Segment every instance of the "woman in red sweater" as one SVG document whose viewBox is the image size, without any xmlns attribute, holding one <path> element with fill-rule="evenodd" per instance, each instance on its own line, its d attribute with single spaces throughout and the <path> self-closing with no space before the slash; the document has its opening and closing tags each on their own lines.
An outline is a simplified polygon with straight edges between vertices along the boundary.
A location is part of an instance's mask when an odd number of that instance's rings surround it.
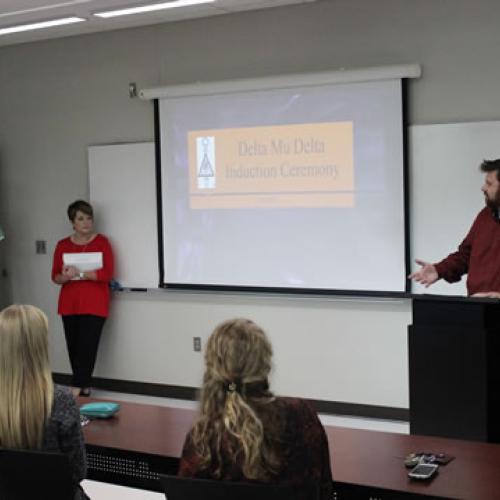
<svg viewBox="0 0 500 500">
<path fill-rule="evenodd" d="M 68 207 L 68 216 L 73 226 L 74 234 L 59 241 L 54 252 L 52 272 L 52 280 L 61 286 L 58 307 L 58 312 L 62 317 L 69 356 L 73 374 L 73 394 L 86 396 L 90 395 L 90 384 L 100 337 L 105 320 L 109 313 L 110 290 L 108 282 L 112 279 L 114 263 L 113 254 L 108 238 L 93 231 L 93 210 L 90 204 L 78 199 Z M 90 265 L 83 262 L 87 257 L 91 260 Z M 94 269 L 85 271 L 86 266 Z M 77 255 L 86 253 L 94 255 Z"/>
</svg>

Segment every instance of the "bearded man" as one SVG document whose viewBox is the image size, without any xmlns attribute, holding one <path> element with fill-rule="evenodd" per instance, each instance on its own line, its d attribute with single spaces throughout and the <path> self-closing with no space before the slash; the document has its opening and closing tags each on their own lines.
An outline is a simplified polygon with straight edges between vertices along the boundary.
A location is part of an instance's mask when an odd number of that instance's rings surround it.
<svg viewBox="0 0 500 500">
<path fill-rule="evenodd" d="M 448 282 L 452 283 L 460 280 L 462 275 L 467 274 L 467 288 L 469 296 L 478 297 L 500 298 L 500 159 L 495 160 L 484 160 L 479 169 L 486 174 L 484 183 L 481 189 L 485 197 L 486 207 L 479 212 L 467 235 L 458 248 L 458 250 L 439 262 L 433 264 L 417 259 L 416 263 L 422 267 L 408 277 L 428 287 L 439 279 L 444 279 Z"/>
</svg>

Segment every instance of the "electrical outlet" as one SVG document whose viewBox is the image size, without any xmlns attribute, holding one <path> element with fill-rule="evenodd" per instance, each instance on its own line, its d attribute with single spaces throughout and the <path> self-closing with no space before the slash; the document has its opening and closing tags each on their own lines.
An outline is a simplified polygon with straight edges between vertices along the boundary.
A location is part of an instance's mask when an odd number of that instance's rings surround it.
<svg viewBox="0 0 500 500">
<path fill-rule="evenodd" d="M 193 350 L 196 352 L 200 352 L 201 350 L 201 337 L 193 337 Z"/>
<path fill-rule="evenodd" d="M 36 254 L 46 254 L 46 241 L 44 240 L 36 240 Z"/>
</svg>

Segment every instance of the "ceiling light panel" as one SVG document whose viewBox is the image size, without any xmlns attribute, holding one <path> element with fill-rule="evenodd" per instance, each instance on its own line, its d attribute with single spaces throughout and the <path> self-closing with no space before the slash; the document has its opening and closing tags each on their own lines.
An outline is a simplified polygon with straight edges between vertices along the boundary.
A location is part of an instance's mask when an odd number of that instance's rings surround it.
<svg viewBox="0 0 500 500">
<path fill-rule="evenodd" d="M 128 15 L 148 13 L 175 8 L 186 7 L 210 3 L 214 3 L 216 0 L 176 0 L 173 1 L 143 5 L 114 10 L 97 12 L 93 13 L 94 16 L 105 18 L 109 18 Z"/>
<path fill-rule="evenodd" d="M 55 19 L 51 20 L 38 22 L 11 26 L 10 27 L 0 28 L 0 36 L 5 35 L 22 32 L 47 28 L 72 24 L 85 21 L 85 19 L 77 17 L 68 17 L 66 18 Z"/>
</svg>

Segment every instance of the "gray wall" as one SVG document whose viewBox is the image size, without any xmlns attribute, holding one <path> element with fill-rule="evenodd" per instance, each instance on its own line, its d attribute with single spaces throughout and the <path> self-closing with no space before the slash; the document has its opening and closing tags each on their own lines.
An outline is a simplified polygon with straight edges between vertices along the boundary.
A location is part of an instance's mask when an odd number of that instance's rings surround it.
<svg viewBox="0 0 500 500">
<path fill-rule="evenodd" d="M 52 326 L 52 360 L 55 371 L 68 371 L 61 326 L 56 314 L 57 288 L 49 279 L 52 252 L 57 240 L 71 231 L 64 214 L 68 202 L 88 195 L 87 146 L 93 144 L 153 140 L 152 104 L 127 98 L 128 82 L 134 81 L 141 87 L 313 71 L 419 62 L 424 70 L 422 78 L 409 84 L 409 119 L 412 124 L 491 120 L 500 118 L 498 30 L 500 2 L 493 0 L 329 0 L 302 5 L 20 45 L 0 49 L 0 219 L 9 236 L 0 246 L 0 264 L 8 270 L 8 279 L 0 278 L 2 301 L 35 303 L 49 313 Z M 407 380 L 406 325 L 412 320 L 408 301 L 344 300 L 223 294 L 155 292 L 145 296 L 121 295 L 115 299 L 95 371 L 99 376 L 182 385 L 198 385 L 203 358 L 191 350 L 193 334 L 205 338 L 216 323 L 229 316 L 251 316 L 268 329 L 276 352 L 275 386 L 278 392 L 320 399 L 399 407 L 408 407 Z M 34 255 L 34 240 L 47 239 L 49 255 Z"/>
</svg>

